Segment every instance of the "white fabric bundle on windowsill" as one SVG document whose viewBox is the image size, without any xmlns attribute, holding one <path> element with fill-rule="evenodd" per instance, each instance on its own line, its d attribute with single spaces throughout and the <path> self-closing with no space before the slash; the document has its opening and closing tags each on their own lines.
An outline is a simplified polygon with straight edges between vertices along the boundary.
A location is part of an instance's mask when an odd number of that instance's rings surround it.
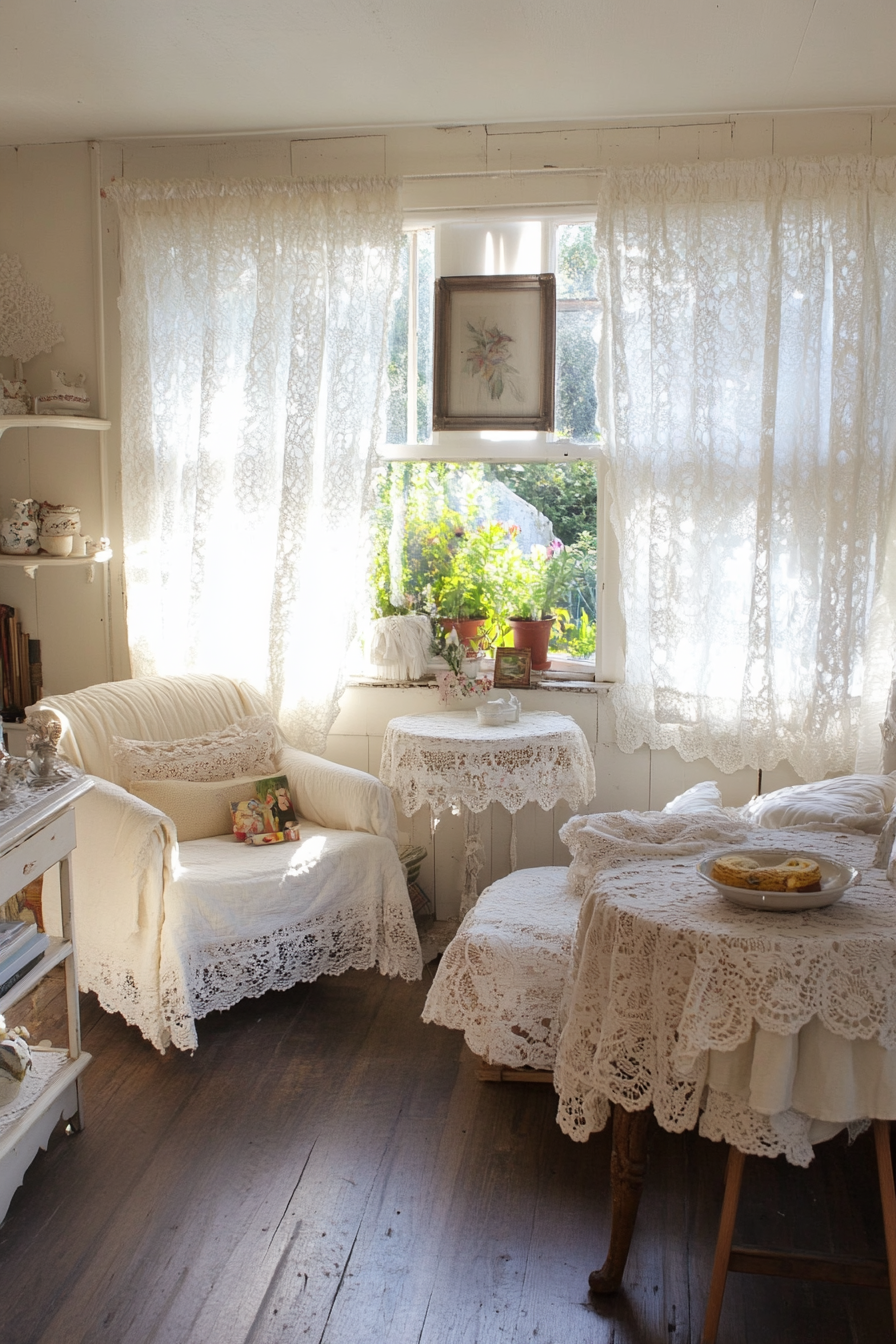
<svg viewBox="0 0 896 1344">
<path fill-rule="evenodd" d="M 377 619 L 372 624 L 368 647 L 368 658 L 376 676 L 385 680 L 417 680 L 423 676 L 429 663 L 432 634 L 429 618 L 422 615 L 403 615 Z"/>
</svg>

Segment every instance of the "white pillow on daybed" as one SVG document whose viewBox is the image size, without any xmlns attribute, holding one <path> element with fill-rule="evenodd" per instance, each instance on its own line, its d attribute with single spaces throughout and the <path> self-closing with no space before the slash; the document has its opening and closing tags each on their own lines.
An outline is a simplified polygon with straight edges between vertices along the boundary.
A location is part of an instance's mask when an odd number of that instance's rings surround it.
<svg viewBox="0 0 896 1344">
<path fill-rule="evenodd" d="M 715 781 L 705 781 L 693 786 L 667 803 L 661 811 L 668 814 L 686 814 L 700 812 L 712 812 L 723 811 L 721 793 Z"/>
<path fill-rule="evenodd" d="M 754 798 L 740 810 L 743 818 L 765 828 L 796 827 L 839 827 L 873 833 L 881 832 L 896 800 L 896 772 L 886 775 L 856 774 L 787 787 Z"/>
</svg>

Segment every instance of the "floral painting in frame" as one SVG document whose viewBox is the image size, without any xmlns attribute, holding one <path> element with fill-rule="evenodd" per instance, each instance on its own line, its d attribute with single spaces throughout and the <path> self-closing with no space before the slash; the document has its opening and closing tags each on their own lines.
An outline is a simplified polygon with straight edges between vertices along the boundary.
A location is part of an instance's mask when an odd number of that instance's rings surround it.
<svg viewBox="0 0 896 1344">
<path fill-rule="evenodd" d="M 434 430 L 473 430 L 504 429 L 547 430 L 553 429 L 556 290 L 554 274 L 443 277 L 436 282 L 435 309 L 433 424 Z"/>
</svg>

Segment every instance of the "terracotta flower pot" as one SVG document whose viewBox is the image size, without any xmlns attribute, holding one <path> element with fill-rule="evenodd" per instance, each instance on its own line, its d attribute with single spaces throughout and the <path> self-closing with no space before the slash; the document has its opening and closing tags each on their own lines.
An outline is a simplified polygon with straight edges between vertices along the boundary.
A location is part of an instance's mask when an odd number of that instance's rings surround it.
<svg viewBox="0 0 896 1344">
<path fill-rule="evenodd" d="M 552 616 L 541 620 L 532 620 L 510 619 L 509 624 L 513 633 L 514 647 L 518 649 L 530 649 L 532 654 L 532 670 L 546 670 L 549 666 L 548 647 L 554 620 Z"/>
<path fill-rule="evenodd" d="M 442 628 L 447 632 L 454 628 L 461 643 L 465 644 L 469 650 L 478 650 L 482 631 L 485 621 L 485 617 L 477 617 L 468 619 L 441 619 Z"/>
</svg>

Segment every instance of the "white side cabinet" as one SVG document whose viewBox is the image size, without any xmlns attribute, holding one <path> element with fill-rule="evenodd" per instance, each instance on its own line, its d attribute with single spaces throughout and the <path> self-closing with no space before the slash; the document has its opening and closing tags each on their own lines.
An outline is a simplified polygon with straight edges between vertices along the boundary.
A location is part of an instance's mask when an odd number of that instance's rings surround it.
<svg viewBox="0 0 896 1344">
<path fill-rule="evenodd" d="M 68 1048 L 34 1052 L 34 1068 L 28 1072 L 15 1101 L 0 1110 L 0 1222 L 5 1217 L 9 1204 L 28 1167 L 40 1148 L 45 1148 L 57 1121 L 65 1118 L 77 1131 L 83 1124 L 80 1077 L 92 1057 L 81 1050 L 78 990 L 72 910 L 71 854 L 76 845 L 74 801 L 93 786 L 89 777 L 80 775 L 57 786 L 36 791 L 20 785 L 12 805 L 0 813 L 0 905 L 58 862 L 60 866 L 62 937 L 52 937 L 41 961 L 0 1000 L 0 1012 L 4 1012 L 38 985 L 53 967 L 64 963 L 68 1022 Z"/>
</svg>

